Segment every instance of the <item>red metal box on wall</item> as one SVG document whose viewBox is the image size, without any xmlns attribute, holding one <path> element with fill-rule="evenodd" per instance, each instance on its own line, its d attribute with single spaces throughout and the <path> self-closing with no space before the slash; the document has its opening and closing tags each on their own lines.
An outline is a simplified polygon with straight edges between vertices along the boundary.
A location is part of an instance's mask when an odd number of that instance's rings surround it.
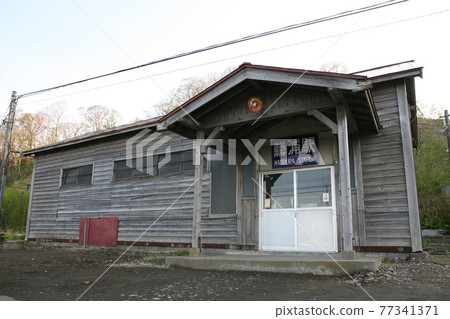
<svg viewBox="0 0 450 319">
<path fill-rule="evenodd" d="M 113 247 L 117 245 L 118 221 L 118 217 L 111 217 L 89 218 L 83 217 L 80 219 L 79 238 L 79 245 L 109 246 Z"/>
</svg>

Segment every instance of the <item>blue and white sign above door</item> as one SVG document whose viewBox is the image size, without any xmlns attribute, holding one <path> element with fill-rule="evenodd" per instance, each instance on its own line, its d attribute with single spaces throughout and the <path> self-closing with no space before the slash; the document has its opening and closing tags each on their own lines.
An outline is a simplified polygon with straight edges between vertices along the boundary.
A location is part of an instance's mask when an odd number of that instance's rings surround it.
<svg viewBox="0 0 450 319">
<path fill-rule="evenodd" d="M 272 157 L 272 168 L 278 168 L 319 164 L 318 135 L 308 135 L 306 136 L 300 136 L 283 139 L 271 139 Z"/>
</svg>

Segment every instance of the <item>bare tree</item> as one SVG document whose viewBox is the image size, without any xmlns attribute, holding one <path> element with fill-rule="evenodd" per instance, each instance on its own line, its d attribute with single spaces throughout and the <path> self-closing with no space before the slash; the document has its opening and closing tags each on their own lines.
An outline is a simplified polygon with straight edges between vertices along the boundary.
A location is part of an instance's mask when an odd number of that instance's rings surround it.
<svg viewBox="0 0 450 319">
<path fill-rule="evenodd" d="M 320 68 L 321 71 L 327 72 L 344 73 L 348 73 L 348 70 L 346 64 L 341 62 L 335 61 L 330 61 L 330 62 L 323 64 Z"/>
<path fill-rule="evenodd" d="M 228 68 L 222 73 L 212 73 L 207 76 L 203 77 L 192 77 L 183 79 L 178 87 L 174 89 L 169 93 L 170 97 L 165 98 L 153 106 L 154 109 L 158 115 L 163 115 L 168 113 L 179 106 L 186 102 L 204 90 L 212 84 L 217 81 L 221 78 L 226 74 L 231 72 L 235 68 Z M 151 114 L 147 113 L 146 116 L 151 116 Z"/>
<path fill-rule="evenodd" d="M 62 139 L 62 125 L 64 121 L 64 115 L 67 109 L 67 106 L 65 102 L 56 102 L 45 108 L 43 112 L 47 118 L 48 125 L 47 128 L 47 138 L 46 143 L 54 143 Z"/>
<path fill-rule="evenodd" d="M 63 123 L 61 128 L 62 136 L 63 139 L 67 139 L 87 133 L 87 128 L 84 122 L 67 122 Z"/>
<path fill-rule="evenodd" d="M 445 114 L 444 113 L 444 107 L 442 106 L 437 106 L 434 104 L 429 105 L 424 103 L 420 101 L 417 101 L 416 103 L 419 110 L 418 117 L 429 119 L 439 119 L 441 115 Z"/>
<path fill-rule="evenodd" d="M 190 99 L 205 89 L 210 84 L 207 80 L 200 78 L 196 77 L 192 77 L 183 79 L 181 85 L 170 92 L 170 97 L 164 98 L 160 102 L 153 106 L 156 111 L 158 115 L 163 115 L 171 111 L 182 104 Z"/>
<path fill-rule="evenodd" d="M 118 116 L 119 116 L 118 112 L 108 107 L 99 105 L 94 105 L 86 109 L 82 108 L 79 110 L 82 112 L 85 122 L 88 131 L 97 131 L 114 127 L 116 125 Z"/>
<path fill-rule="evenodd" d="M 34 148 L 45 143 L 44 137 L 44 133 L 48 126 L 47 119 L 46 115 L 41 112 L 35 114 L 25 113 L 21 114 L 17 120 L 15 135 L 20 136 L 20 140 L 17 151 L 22 151 L 28 149 Z"/>
</svg>

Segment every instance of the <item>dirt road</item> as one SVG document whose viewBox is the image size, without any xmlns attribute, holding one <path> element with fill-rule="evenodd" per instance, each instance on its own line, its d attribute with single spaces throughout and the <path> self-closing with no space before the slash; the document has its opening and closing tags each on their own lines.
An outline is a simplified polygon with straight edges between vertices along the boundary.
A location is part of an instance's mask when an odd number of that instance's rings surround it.
<svg viewBox="0 0 450 319">
<path fill-rule="evenodd" d="M 142 252 L 130 251 L 95 284 L 80 300 L 303 300 L 369 300 L 368 296 L 347 277 L 334 277 L 287 274 L 205 271 L 166 267 L 162 256 L 157 256 Z M 40 247 L 26 250 L 0 251 L 0 294 L 18 300 L 77 300 L 86 290 L 113 262 L 124 251 L 108 249 L 48 248 Z M 450 300 L 449 270 L 448 266 L 434 263 L 402 262 L 384 264 L 382 271 L 372 274 L 361 274 L 357 276 L 365 290 L 377 300 Z"/>
</svg>

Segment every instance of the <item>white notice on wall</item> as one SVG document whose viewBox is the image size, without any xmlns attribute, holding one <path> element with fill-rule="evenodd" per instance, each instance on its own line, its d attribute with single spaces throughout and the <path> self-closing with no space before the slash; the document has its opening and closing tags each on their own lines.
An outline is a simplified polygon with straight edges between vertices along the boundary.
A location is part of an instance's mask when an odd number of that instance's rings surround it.
<svg viewBox="0 0 450 319">
<path fill-rule="evenodd" d="M 265 201 L 264 208 L 267 209 L 271 209 L 271 200 L 270 198 L 266 198 Z"/>
<path fill-rule="evenodd" d="M 323 193 L 323 201 L 324 203 L 328 203 L 329 201 L 329 193 Z"/>
</svg>

